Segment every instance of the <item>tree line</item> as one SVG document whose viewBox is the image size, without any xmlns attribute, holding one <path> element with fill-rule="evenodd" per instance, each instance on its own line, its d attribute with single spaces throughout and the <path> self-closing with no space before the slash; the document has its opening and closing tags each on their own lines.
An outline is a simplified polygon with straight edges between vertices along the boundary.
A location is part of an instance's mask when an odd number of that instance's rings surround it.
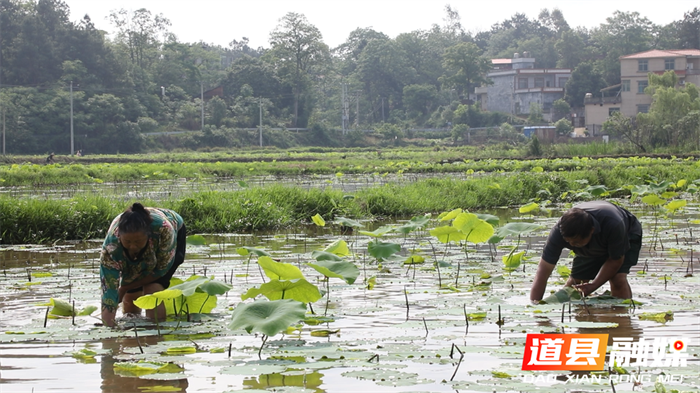
<svg viewBox="0 0 700 393">
<path fill-rule="evenodd" d="M 486 83 L 491 58 L 512 58 L 515 53 L 529 52 L 539 68 L 573 68 L 565 99 L 571 107 L 582 106 L 584 94 L 620 82 L 619 56 L 654 49 L 700 48 L 700 8 L 679 14 L 679 20 L 661 27 L 635 12 L 615 12 L 598 28 L 570 27 L 560 10 L 542 10 L 536 19 L 517 13 L 487 30 L 472 34 L 461 22 L 458 12 L 447 4 L 444 19 L 428 29 L 406 32 L 393 38 L 370 28 L 359 28 L 351 32 L 346 41 L 334 49 L 325 44 L 321 33 L 305 16 L 294 12 L 284 15 L 269 36 L 269 47 L 251 48 L 247 38 L 232 39 L 227 47 L 200 42 L 182 43 L 170 29 L 168 17 L 144 9 L 115 11 L 108 17 L 116 32 L 112 38 L 96 28 L 87 15 L 77 22 L 71 22 L 69 7 L 61 0 L 0 0 L 0 98 L 8 154 L 33 154 L 51 151 L 70 153 L 70 109 L 72 103 L 75 146 L 91 153 L 137 152 L 145 149 L 142 134 L 159 131 L 200 130 L 204 116 L 204 135 L 190 147 L 236 145 L 232 131 L 259 126 L 260 117 L 267 128 L 314 128 L 316 143 L 326 143 L 332 130 L 374 128 L 394 134 L 410 127 L 436 128 L 449 124 L 473 127 L 497 126 L 513 119 L 503 114 L 483 112 L 467 99 L 476 86 Z M 221 86 L 224 95 L 201 101 L 202 92 Z"/>
</svg>

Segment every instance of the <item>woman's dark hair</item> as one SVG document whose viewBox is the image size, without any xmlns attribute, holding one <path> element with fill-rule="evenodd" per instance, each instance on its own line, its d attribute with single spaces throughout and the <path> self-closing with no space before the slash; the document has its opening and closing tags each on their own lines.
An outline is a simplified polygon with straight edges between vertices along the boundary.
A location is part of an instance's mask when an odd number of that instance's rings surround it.
<svg viewBox="0 0 700 393">
<path fill-rule="evenodd" d="M 152 222 L 152 219 L 148 210 L 140 203 L 135 203 L 125 210 L 122 214 L 119 221 L 118 228 L 120 233 L 150 232 L 150 226 Z"/>
<path fill-rule="evenodd" d="M 559 221 L 559 229 L 562 236 L 569 238 L 585 238 L 590 234 L 593 227 L 593 221 L 590 215 L 585 210 L 578 208 L 572 208 L 562 216 Z"/>
</svg>

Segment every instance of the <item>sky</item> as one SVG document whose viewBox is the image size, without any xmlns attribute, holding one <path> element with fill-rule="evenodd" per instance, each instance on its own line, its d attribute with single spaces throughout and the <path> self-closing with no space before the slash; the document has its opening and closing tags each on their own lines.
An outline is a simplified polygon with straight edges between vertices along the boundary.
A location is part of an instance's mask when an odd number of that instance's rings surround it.
<svg viewBox="0 0 700 393">
<path fill-rule="evenodd" d="M 201 41 L 226 47 L 231 41 L 249 37 L 251 47 L 269 47 L 269 36 L 285 13 L 294 12 L 305 15 L 308 21 L 319 29 L 323 36 L 323 41 L 332 48 L 342 44 L 354 29 L 370 27 L 393 38 L 402 33 L 430 28 L 434 24 L 442 25 L 447 4 L 460 13 L 463 28 L 471 33 L 487 30 L 494 24 L 509 18 L 516 13 L 524 13 L 530 18 L 536 18 L 541 10 L 559 8 L 571 27 L 597 27 L 617 10 L 628 12 L 636 11 L 656 24 L 663 25 L 683 18 L 684 13 L 700 5 L 697 0 L 666 0 L 662 2 L 638 0 L 537 0 L 525 1 L 502 0 L 488 1 L 464 0 L 223 0 L 63 0 L 70 8 L 70 20 L 77 21 L 87 13 L 98 29 L 112 33 L 113 29 L 107 18 L 112 10 L 124 9 L 133 11 L 143 7 L 153 14 L 161 14 L 171 21 L 170 31 L 175 34 L 180 42 L 192 43 Z"/>
</svg>

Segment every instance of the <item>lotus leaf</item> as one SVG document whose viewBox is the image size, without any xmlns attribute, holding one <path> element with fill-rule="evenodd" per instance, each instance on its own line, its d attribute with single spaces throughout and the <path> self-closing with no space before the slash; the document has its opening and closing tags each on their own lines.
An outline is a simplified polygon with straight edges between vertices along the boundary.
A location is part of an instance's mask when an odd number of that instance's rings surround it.
<svg viewBox="0 0 700 393">
<path fill-rule="evenodd" d="M 453 219 L 459 214 L 463 212 L 462 208 L 458 208 L 453 210 L 452 211 L 443 213 L 438 217 L 440 221 L 448 221 Z"/>
<path fill-rule="evenodd" d="M 311 217 L 313 222 L 318 226 L 322 226 L 321 227 L 325 226 L 325 221 L 320 214 L 317 214 Z"/>
<path fill-rule="evenodd" d="M 458 242 L 466 239 L 466 235 L 458 229 L 453 226 L 443 226 L 432 229 L 430 232 L 431 235 L 436 237 L 441 243 Z"/>
<path fill-rule="evenodd" d="M 575 289 L 571 287 L 564 287 L 559 290 L 553 294 L 539 301 L 540 304 L 556 304 L 569 302 L 572 300 L 581 300 L 580 292 Z"/>
<path fill-rule="evenodd" d="M 273 336 L 282 331 L 285 331 L 287 327 L 305 318 L 306 307 L 303 303 L 289 299 L 281 299 L 283 300 L 265 301 L 258 301 L 251 303 L 240 303 L 234 310 L 232 316 L 232 320 L 229 325 L 229 329 L 236 330 L 242 328 L 249 333 L 255 331 L 269 336 Z"/>
<path fill-rule="evenodd" d="M 253 298 L 261 294 L 270 300 L 287 299 L 292 299 L 304 303 L 312 303 L 318 300 L 322 297 L 317 287 L 304 279 L 282 280 L 273 279 L 269 282 L 261 285 L 259 289 L 255 287 L 249 289 L 245 294 L 241 295 L 242 300 Z"/>
<path fill-rule="evenodd" d="M 520 265 L 524 255 L 526 251 L 519 251 L 521 252 L 509 254 L 502 257 L 504 265 L 507 270 L 513 270 L 517 269 Z"/>
<path fill-rule="evenodd" d="M 291 264 L 278 262 L 267 256 L 262 256 L 258 258 L 258 263 L 263 269 L 267 277 L 271 279 L 287 280 L 304 278 L 303 274 L 299 268 Z"/>
<path fill-rule="evenodd" d="M 373 231 L 359 231 L 359 233 L 365 235 L 373 237 L 378 238 L 394 230 L 394 226 L 383 226 L 379 228 L 378 228 Z"/>
<path fill-rule="evenodd" d="M 206 239 L 201 235 L 191 235 L 186 237 L 186 243 L 190 245 L 202 246 L 207 245 Z"/>
<path fill-rule="evenodd" d="M 540 209 L 538 204 L 534 202 L 531 202 L 527 204 L 520 207 L 519 210 L 520 213 L 527 213 L 536 212 Z"/>
<path fill-rule="evenodd" d="M 357 221 L 344 217 L 336 217 L 336 218 L 333 222 L 340 225 L 348 227 L 358 228 L 363 226 L 362 224 Z"/>
<path fill-rule="evenodd" d="M 353 263 L 345 261 L 317 260 L 317 262 L 309 263 L 307 264 L 326 277 L 333 277 L 342 279 L 349 284 L 353 284 L 361 272 Z"/>
<path fill-rule="evenodd" d="M 332 243 L 322 251 L 328 252 L 334 254 L 338 256 L 346 256 L 350 254 L 350 251 L 345 241 L 341 239 L 338 239 Z"/>
<path fill-rule="evenodd" d="M 380 261 L 385 259 L 400 251 L 401 247 L 399 244 L 387 242 L 374 241 L 368 243 L 368 250 L 370 254 L 375 258 Z"/>
<path fill-rule="evenodd" d="M 331 261 L 343 261 L 343 259 L 337 255 L 336 254 L 324 251 L 313 251 L 311 255 L 312 257 L 318 261 L 324 260 Z"/>
<path fill-rule="evenodd" d="M 244 256 L 248 256 L 246 255 L 253 254 L 259 256 L 259 257 L 264 256 L 272 256 L 269 253 L 261 249 L 256 248 L 252 247 L 244 246 L 236 249 L 236 251 L 239 255 Z"/>
<path fill-rule="evenodd" d="M 493 227 L 485 221 L 478 218 L 477 215 L 469 213 L 461 213 L 455 217 L 452 225 L 466 235 L 466 240 L 475 243 L 481 243 L 487 241 L 494 233 Z"/>
</svg>

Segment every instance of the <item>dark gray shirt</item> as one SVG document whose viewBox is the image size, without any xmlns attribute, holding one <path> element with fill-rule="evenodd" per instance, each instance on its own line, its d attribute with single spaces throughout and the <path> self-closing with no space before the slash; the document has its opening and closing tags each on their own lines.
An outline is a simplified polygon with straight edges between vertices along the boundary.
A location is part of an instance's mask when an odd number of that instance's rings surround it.
<svg viewBox="0 0 700 393">
<path fill-rule="evenodd" d="M 590 241 L 585 247 L 573 247 L 565 241 L 559 230 L 559 222 L 553 226 L 543 250 L 542 259 L 551 264 L 556 264 L 560 257 L 562 250 L 566 248 L 573 250 L 576 256 L 595 258 L 606 258 L 617 259 L 623 256 L 630 249 L 629 234 L 642 235 L 642 225 L 633 214 L 621 207 L 605 201 L 592 201 L 573 206 L 587 212 L 593 217 L 594 231 Z"/>
</svg>

